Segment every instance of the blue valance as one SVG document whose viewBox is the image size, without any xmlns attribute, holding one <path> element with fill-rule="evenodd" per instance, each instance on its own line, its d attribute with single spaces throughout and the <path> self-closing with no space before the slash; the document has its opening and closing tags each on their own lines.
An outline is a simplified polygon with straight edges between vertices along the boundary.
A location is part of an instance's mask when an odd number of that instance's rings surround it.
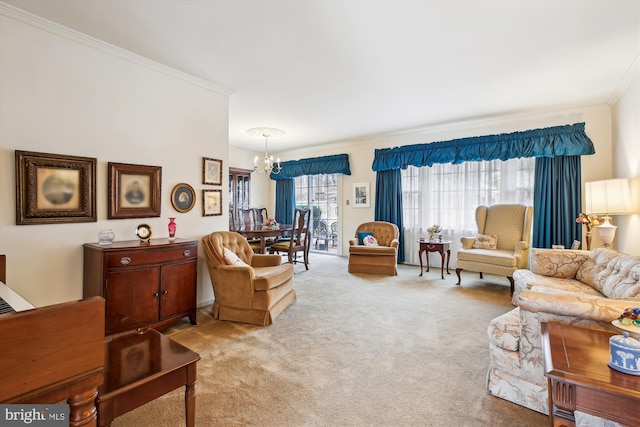
<svg viewBox="0 0 640 427">
<path fill-rule="evenodd" d="M 576 124 L 560 126 L 503 134 L 463 138 L 446 141 L 410 145 L 392 148 L 376 149 L 372 169 L 378 171 L 397 169 L 405 169 L 409 166 L 421 167 L 441 163 L 459 164 L 467 161 L 502 160 L 526 157 L 551 157 L 595 154 L 594 145 L 585 132 L 585 122 Z"/>
<path fill-rule="evenodd" d="M 280 180 L 294 178 L 300 176 L 322 174 L 332 174 L 336 173 L 348 175 L 351 175 L 348 154 L 334 155 L 296 160 L 281 162 L 281 171 L 277 174 L 270 173 L 270 178 L 274 180 Z"/>
</svg>

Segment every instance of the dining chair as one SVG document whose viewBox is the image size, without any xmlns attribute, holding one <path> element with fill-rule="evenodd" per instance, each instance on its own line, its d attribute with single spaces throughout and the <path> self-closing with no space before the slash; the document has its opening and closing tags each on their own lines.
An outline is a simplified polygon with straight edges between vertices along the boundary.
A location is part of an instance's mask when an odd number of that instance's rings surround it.
<svg viewBox="0 0 640 427">
<path fill-rule="evenodd" d="M 300 209 L 296 208 L 294 214 L 294 220 L 290 238 L 286 240 L 279 241 L 271 245 L 269 249 L 269 254 L 280 253 L 287 253 L 289 263 L 297 263 L 297 253 L 302 251 L 305 268 L 308 271 L 308 257 L 311 240 L 309 235 L 310 209 Z"/>
<path fill-rule="evenodd" d="M 246 229 L 250 229 L 256 226 L 257 223 L 256 218 L 256 211 L 252 208 L 246 208 L 238 211 L 240 216 L 239 225 Z M 254 252 L 255 253 L 261 253 L 261 243 L 260 239 L 254 238 L 246 238 L 249 244 Z"/>
<path fill-rule="evenodd" d="M 237 224 L 234 211 L 233 208 L 230 207 L 229 212 L 229 231 L 236 231 L 237 229 Z"/>
<path fill-rule="evenodd" d="M 253 208 L 254 212 L 254 218 L 257 224 L 262 225 L 266 223 L 268 219 L 268 212 L 266 208 L 262 207 L 263 208 Z"/>
<path fill-rule="evenodd" d="M 240 222 L 240 224 L 246 226 L 244 227 L 248 227 L 252 226 L 256 223 L 255 212 L 253 208 L 245 208 L 247 209 L 243 209 L 239 210 Z"/>
</svg>

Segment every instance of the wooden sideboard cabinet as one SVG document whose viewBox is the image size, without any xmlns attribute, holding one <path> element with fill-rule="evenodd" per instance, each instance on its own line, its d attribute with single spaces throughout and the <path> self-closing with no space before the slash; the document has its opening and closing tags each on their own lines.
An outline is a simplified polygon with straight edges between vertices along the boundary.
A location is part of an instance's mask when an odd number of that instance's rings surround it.
<svg viewBox="0 0 640 427">
<path fill-rule="evenodd" d="M 188 316 L 192 325 L 196 325 L 197 251 L 197 242 L 180 239 L 171 242 L 167 239 L 151 239 L 148 244 L 137 241 L 127 241 L 115 242 L 107 246 L 102 246 L 97 243 L 84 243 L 84 262 L 83 285 L 84 297 L 99 296 L 105 298 L 105 333 L 110 334 L 147 326 L 160 330 L 165 329 Z"/>
</svg>

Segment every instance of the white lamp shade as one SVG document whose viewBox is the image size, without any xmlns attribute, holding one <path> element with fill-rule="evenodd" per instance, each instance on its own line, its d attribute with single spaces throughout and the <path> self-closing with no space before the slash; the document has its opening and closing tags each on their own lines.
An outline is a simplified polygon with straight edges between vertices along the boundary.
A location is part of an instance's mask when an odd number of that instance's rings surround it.
<svg viewBox="0 0 640 427">
<path fill-rule="evenodd" d="M 608 180 L 589 182 L 585 183 L 586 214 L 597 214 L 612 215 L 632 213 L 632 209 L 628 179 L 612 179 Z"/>
</svg>

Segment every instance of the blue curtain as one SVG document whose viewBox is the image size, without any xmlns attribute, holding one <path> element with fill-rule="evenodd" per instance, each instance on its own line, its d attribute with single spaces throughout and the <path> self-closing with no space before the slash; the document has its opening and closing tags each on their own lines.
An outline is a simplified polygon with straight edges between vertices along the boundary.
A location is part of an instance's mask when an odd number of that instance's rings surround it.
<svg viewBox="0 0 640 427">
<path fill-rule="evenodd" d="M 537 158 L 535 166 L 534 205 L 532 247 L 543 248 L 551 248 L 555 243 L 569 248 L 574 240 L 582 241 L 582 228 L 575 220 L 581 211 L 581 165 L 580 156 L 561 156 L 552 158 L 542 157 Z"/>
<path fill-rule="evenodd" d="M 447 141 L 411 145 L 382 149 L 376 149 L 372 169 L 376 171 L 395 169 L 405 169 L 410 165 L 418 167 L 429 166 L 439 163 L 446 163 L 459 164 L 466 161 L 499 160 L 527 157 L 550 157 L 582 155 L 595 153 L 592 142 L 584 131 L 585 123 L 538 129 L 512 133 L 464 138 Z"/>
<path fill-rule="evenodd" d="M 278 223 L 285 224 L 293 224 L 293 217 L 295 206 L 295 195 L 294 180 L 292 179 L 280 180 L 276 181 L 276 194 L 275 219 Z"/>
<path fill-rule="evenodd" d="M 334 155 L 281 162 L 281 171 L 277 174 L 271 173 L 270 178 L 274 180 L 284 180 L 301 176 L 323 174 L 332 174 L 337 173 L 347 175 L 351 175 L 349 164 L 349 159 L 348 154 Z"/>
<path fill-rule="evenodd" d="M 405 260 L 404 247 L 403 218 L 402 193 L 401 174 L 400 169 L 377 171 L 376 179 L 375 202 L 374 217 L 376 221 L 385 221 L 396 224 L 399 229 L 399 242 L 397 261 L 402 264 Z"/>
</svg>

